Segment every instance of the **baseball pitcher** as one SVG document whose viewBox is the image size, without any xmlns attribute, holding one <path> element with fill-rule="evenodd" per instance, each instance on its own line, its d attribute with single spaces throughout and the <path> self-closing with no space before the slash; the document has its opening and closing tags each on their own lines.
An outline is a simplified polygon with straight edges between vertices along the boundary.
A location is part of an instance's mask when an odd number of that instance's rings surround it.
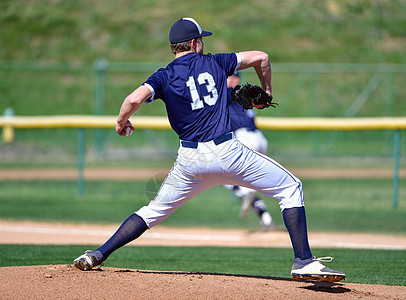
<svg viewBox="0 0 406 300">
<path fill-rule="evenodd" d="M 88 251 L 74 260 L 73 264 L 81 270 L 88 270 L 101 264 L 111 253 L 138 237 L 148 229 L 160 223 L 168 217 L 178 208 L 200 193 L 214 186 L 221 185 L 233 185 L 246 187 L 278 200 L 282 212 L 285 225 L 289 233 L 295 257 L 291 271 L 292 278 L 334 282 L 345 278 L 345 274 L 328 268 L 312 255 L 308 242 L 302 185 L 299 179 L 271 158 L 250 149 L 237 140 L 231 130 L 227 104 L 227 77 L 240 70 L 252 67 L 257 73 L 261 86 L 245 85 L 234 90 L 233 101 L 240 101 L 244 108 L 263 108 L 272 106 L 271 67 L 267 53 L 260 51 L 248 51 L 236 53 L 203 54 L 204 50 L 203 38 L 213 34 L 203 30 L 193 18 L 181 18 L 173 24 L 169 33 L 169 39 L 175 58 L 167 67 L 158 70 L 124 100 L 117 119 L 116 131 L 123 137 L 135 129 L 129 118 L 145 102 L 151 102 L 161 99 L 165 104 L 170 124 L 179 137 L 180 145 L 175 163 L 163 183 L 154 199 L 146 206 L 142 207 L 127 218 L 109 240 L 100 247 L 92 251 Z"/>
</svg>

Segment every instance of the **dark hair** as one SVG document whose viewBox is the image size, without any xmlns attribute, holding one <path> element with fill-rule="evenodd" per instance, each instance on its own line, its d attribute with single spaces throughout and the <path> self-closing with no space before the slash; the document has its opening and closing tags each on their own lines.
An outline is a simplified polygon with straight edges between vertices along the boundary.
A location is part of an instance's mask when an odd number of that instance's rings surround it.
<svg viewBox="0 0 406 300">
<path fill-rule="evenodd" d="M 175 54 L 182 52 L 189 51 L 191 50 L 191 40 L 186 41 L 177 43 L 170 44 L 171 49 L 174 55 Z M 196 39 L 198 39 L 197 37 Z"/>
</svg>

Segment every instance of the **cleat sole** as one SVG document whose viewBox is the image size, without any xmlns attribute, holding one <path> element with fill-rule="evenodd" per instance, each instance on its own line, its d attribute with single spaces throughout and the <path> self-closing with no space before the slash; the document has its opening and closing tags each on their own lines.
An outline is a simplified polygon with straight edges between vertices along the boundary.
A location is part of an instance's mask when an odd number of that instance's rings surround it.
<svg viewBox="0 0 406 300">
<path fill-rule="evenodd" d="M 323 274 L 318 275 L 314 275 L 306 274 L 302 275 L 298 274 L 292 274 L 292 278 L 296 280 L 308 280 L 324 282 L 332 283 L 342 281 L 340 280 L 345 280 L 345 275 L 321 275 Z"/>
<path fill-rule="evenodd" d="M 74 261 L 73 264 L 76 267 L 81 270 L 86 271 L 91 269 L 91 268 L 85 258 L 81 258 L 79 259 Z"/>
</svg>

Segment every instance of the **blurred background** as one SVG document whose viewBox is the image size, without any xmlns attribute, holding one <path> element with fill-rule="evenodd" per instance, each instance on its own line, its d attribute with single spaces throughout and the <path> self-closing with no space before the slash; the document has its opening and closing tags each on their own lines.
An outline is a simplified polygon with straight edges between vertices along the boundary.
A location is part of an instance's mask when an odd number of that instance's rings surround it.
<svg viewBox="0 0 406 300">
<path fill-rule="evenodd" d="M 67 1 L 53 0 L 1 0 L 0 5 L 0 112 L 4 117 L 74 115 L 116 116 L 124 98 L 158 68 L 166 65 L 173 59 L 168 40 L 169 27 L 179 18 L 188 16 L 196 19 L 203 29 L 215 33 L 204 40 L 206 53 L 260 50 L 268 52 L 273 68 L 273 94 L 280 107 L 257 112 L 258 117 L 332 117 L 337 118 L 404 117 L 406 110 L 406 0 L 343 0 L 201 1 L 197 3 L 166 0 Z M 111 223 L 120 221 L 132 211 L 149 201 L 175 160 L 179 141 L 171 130 L 138 129 L 131 138 L 118 137 L 113 127 L 109 129 L 46 128 L 2 130 L 0 146 L 0 218 L 9 219 Z M 263 131 L 269 142 L 268 154 L 301 178 L 304 184 L 307 206 L 311 207 L 309 226 L 311 230 L 376 232 L 406 234 L 406 177 L 405 130 L 361 130 L 351 131 L 329 130 L 267 130 Z M 188 208 L 180 210 L 164 223 L 173 226 L 200 226 L 257 228 L 258 223 L 253 213 L 245 220 L 238 220 L 238 205 L 229 192 L 219 187 L 205 192 Z M 167 116 L 162 100 L 142 106 L 135 116 Z M 267 202 L 278 223 L 282 225 L 277 202 L 271 199 Z M 242 72 L 242 81 L 257 83 L 255 72 Z"/>
</svg>

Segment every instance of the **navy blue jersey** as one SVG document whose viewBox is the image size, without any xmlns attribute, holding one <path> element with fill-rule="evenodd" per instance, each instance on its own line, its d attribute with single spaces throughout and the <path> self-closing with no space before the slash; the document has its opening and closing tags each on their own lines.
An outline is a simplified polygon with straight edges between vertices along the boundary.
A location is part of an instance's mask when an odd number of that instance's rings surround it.
<svg viewBox="0 0 406 300">
<path fill-rule="evenodd" d="M 228 108 L 229 110 L 229 114 L 231 125 L 231 130 L 234 131 L 237 129 L 242 128 L 247 128 L 250 130 L 256 130 L 257 128 L 255 124 L 255 114 L 253 110 L 252 109 L 248 110 L 245 110 L 240 104 L 236 102 L 231 100 L 231 96 L 230 96 Z M 228 89 L 229 93 L 230 95 L 231 93 L 231 89 Z"/>
<path fill-rule="evenodd" d="M 226 78 L 235 72 L 240 63 L 240 58 L 239 54 L 233 53 L 228 54 L 222 53 L 213 55 L 209 54 L 205 55 L 190 53 L 176 59 L 165 68 L 160 69 L 150 76 L 144 84 L 149 88 L 153 94 L 151 100 L 162 99 L 165 104 L 170 124 L 181 140 L 200 142 L 208 141 L 223 135 L 231 131 L 227 105 L 228 96 Z"/>
</svg>

